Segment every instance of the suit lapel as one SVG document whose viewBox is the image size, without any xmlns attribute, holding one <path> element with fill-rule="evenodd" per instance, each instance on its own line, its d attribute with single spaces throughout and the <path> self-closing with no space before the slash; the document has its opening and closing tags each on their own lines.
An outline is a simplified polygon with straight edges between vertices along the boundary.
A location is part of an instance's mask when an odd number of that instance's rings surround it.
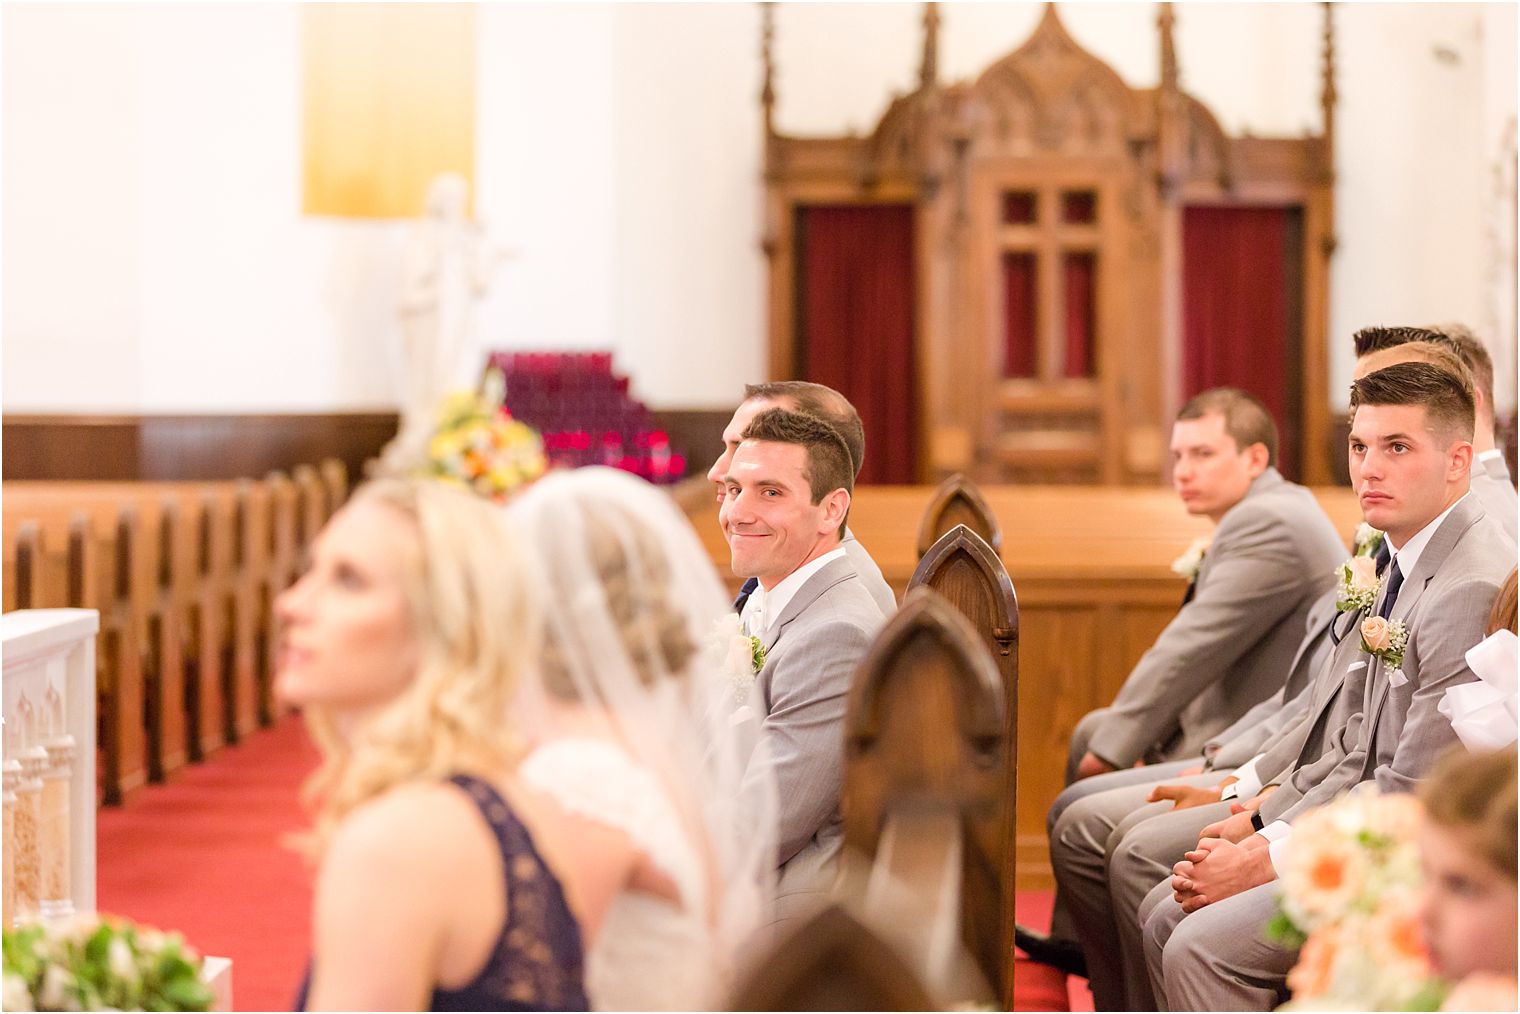
<svg viewBox="0 0 1520 1014">
<path fill-rule="evenodd" d="M 848 558 L 840 558 L 831 562 L 809 578 L 793 597 L 782 614 L 775 623 L 769 625 L 763 643 L 765 651 L 769 652 L 787 626 L 817 600 L 825 591 L 854 574 L 854 567 Z"/>
</svg>

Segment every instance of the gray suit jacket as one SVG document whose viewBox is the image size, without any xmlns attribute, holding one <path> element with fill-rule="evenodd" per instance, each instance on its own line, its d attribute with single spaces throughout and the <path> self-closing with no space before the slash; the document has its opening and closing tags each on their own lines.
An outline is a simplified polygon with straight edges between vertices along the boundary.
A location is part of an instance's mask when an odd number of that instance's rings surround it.
<svg viewBox="0 0 1520 1014">
<path fill-rule="evenodd" d="M 1198 576 L 1193 599 L 1183 607 L 1136 666 L 1089 739 L 1089 750 L 1119 768 L 1127 767 L 1156 748 L 1169 760 L 1198 754 L 1207 741 L 1282 686 L 1300 643 L 1309 606 L 1333 581 L 1333 568 L 1347 556 L 1344 545 L 1311 493 L 1268 468 L 1220 522 Z"/>
<path fill-rule="evenodd" d="M 1300 643 L 1284 686 L 1270 698 L 1258 705 L 1228 729 L 1216 736 L 1204 749 L 1211 769 L 1220 770 L 1236 768 L 1256 756 L 1286 731 L 1294 728 L 1308 710 L 1312 696 L 1313 679 L 1322 669 L 1332 646 L 1330 635 L 1331 625 L 1336 615 L 1336 590 L 1332 587 L 1312 604 L 1308 612 L 1304 637 Z"/>
<path fill-rule="evenodd" d="M 780 805 L 778 839 L 778 919 L 794 916 L 830 888 L 842 839 L 841 803 L 844 736 L 843 722 L 848 692 L 857 669 L 885 619 L 848 558 L 832 561 L 806 581 L 765 635 L 766 662 L 757 676 L 766 713 L 761 730 L 768 773 L 773 771 Z"/>
<path fill-rule="evenodd" d="M 1487 517 L 1479 499 L 1470 496 L 1456 506 L 1434 534 L 1400 591 L 1389 620 L 1402 622 L 1408 632 L 1401 683 L 1395 687 L 1383 660 L 1360 652 L 1360 637 L 1354 629 L 1341 644 L 1354 643 L 1357 660 L 1367 664 L 1349 671 L 1340 695 L 1357 710 L 1328 740 L 1324 753 L 1313 764 L 1298 769 L 1262 806 L 1262 819 L 1292 819 L 1306 810 L 1323 804 L 1359 781 L 1375 779 L 1383 791 L 1410 791 L 1443 751 L 1458 742 L 1449 721 L 1436 710 L 1447 688 L 1475 680 L 1464 654 L 1485 637 L 1487 616 L 1499 588 L 1515 564 L 1516 546 L 1497 522 Z"/>
<path fill-rule="evenodd" d="M 889 617 L 894 614 L 897 608 L 896 596 L 868 551 L 856 538 L 851 530 L 847 528 L 841 544 L 861 579 L 866 590 L 877 604 L 883 616 Z"/>
<path fill-rule="evenodd" d="M 1488 516 L 1500 525 L 1512 540 L 1517 540 L 1517 493 L 1504 459 L 1502 455 L 1491 457 L 1480 463 L 1475 463 L 1471 476 L 1471 491 L 1481 501 Z"/>
</svg>

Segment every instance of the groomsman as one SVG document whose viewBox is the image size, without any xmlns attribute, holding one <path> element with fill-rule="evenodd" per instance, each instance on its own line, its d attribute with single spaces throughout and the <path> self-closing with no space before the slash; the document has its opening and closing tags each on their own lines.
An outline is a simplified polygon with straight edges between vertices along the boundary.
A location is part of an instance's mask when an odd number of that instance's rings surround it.
<svg viewBox="0 0 1520 1014">
<path fill-rule="evenodd" d="M 832 426 L 812 415 L 770 408 L 748 423 L 723 475 L 725 493 L 719 516 L 735 575 L 755 578 L 758 585 L 742 607 L 741 621 L 752 636 L 760 637 L 765 653 L 757 677 L 764 708 L 761 759 L 749 778 L 775 777 L 780 807 L 777 922 L 800 919 L 819 903 L 831 885 L 842 840 L 841 795 L 846 698 L 853 676 L 884 619 L 842 544 L 854 480 L 854 464 L 844 440 Z"/>
<path fill-rule="evenodd" d="M 706 475 L 717 488 L 717 500 L 721 505 L 725 494 L 724 477 L 747 426 L 760 412 L 776 408 L 813 415 L 832 425 L 844 440 L 857 478 L 863 465 L 865 446 L 863 425 L 855 408 L 842 394 L 827 386 L 803 381 L 783 381 L 745 386 L 745 399 L 736 410 L 723 434 L 724 449 Z M 843 538 L 843 547 L 884 616 L 891 616 L 897 608 L 895 595 L 870 554 L 846 527 Z M 754 583 L 749 580 L 741 591 L 735 608 L 742 609 L 745 598 L 753 591 Z"/>
<path fill-rule="evenodd" d="M 1144 959 L 1139 923 L 1151 889 L 1169 876 L 1172 865 L 1195 844 L 1203 828 L 1230 815 L 1231 800 L 1252 798 L 1276 772 L 1292 763 L 1300 753 L 1313 760 L 1355 707 L 1312 735 L 1298 728 L 1313 701 L 1326 701 L 1339 692 L 1345 669 L 1322 665 L 1328 655 L 1330 620 L 1338 615 L 1333 588 L 1310 611 L 1310 624 L 1283 693 L 1261 705 L 1206 750 L 1204 772 L 1185 778 L 1174 767 L 1159 766 L 1160 779 L 1105 777 L 1105 791 L 1093 793 L 1066 809 L 1052 831 L 1052 862 L 1087 956 L 1103 955 L 1104 961 L 1090 960 L 1092 989 L 1098 1009 L 1149 1009 L 1156 1005 Z M 1363 353 L 1355 365 L 1356 378 L 1397 362 L 1426 362 L 1468 381 L 1483 376 L 1491 392 L 1492 368 L 1486 349 L 1457 324 L 1442 331 L 1406 327 L 1361 329 L 1353 340 Z M 1498 477 L 1474 468 L 1472 490 L 1492 516 L 1497 508 L 1512 527 L 1517 499 L 1500 455 Z M 1474 384 L 1481 407 L 1485 382 Z M 1478 430 L 1485 433 L 1482 408 L 1478 409 Z"/>
<path fill-rule="evenodd" d="M 1333 568 L 1345 557 L 1344 545 L 1310 491 L 1283 479 L 1274 467 L 1278 431 L 1265 406 L 1247 393 L 1225 387 L 1197 394 L 1178 414 L 1172 435 L 1173 483 L 1188 512 L 1209 517 L 1217 526 L 1181 609 L 1130 674 L 1111 706 L 1085 715 L 1072 735 L 1067 772 L 1069 787 L 1051 807 L 1052 851 L 1058 848 L 1053 829 L 1067 807 L 1090 792 L 1130 781 L 1143 782 L 1180 771 L 1182 763 L 1157 771 L 1130 771 L 1138 761 L 1182 761 L 1193 765 L 1204 745 L 1282 687 L 1302 640 L 1309 607 L 1331 583 Z M 1064 906 L 1065 891 L 1060 891 L 1050 939 L 1020 928 L 1016 941 L 1032 957 L 1084 975 L 1086 965 Z"/>
<path fill-rule="evenodd" d="M 1471 492 L 1481 501 L 1491 519 L 1501 524 L 1512 540 L 1517 536 L 1517 501 L 1516 490 L 1501 449 L 1496 446 L 1493 404 L 1493 364 L 1489 352 L 1466 326 L 1454 323 L 1424 328 L 1400 327 L 1368 327 L 1356 333 L 1354 342 L 1358 358 L 1354 375 L 1355 379 L 1394 363 L 1411 360 L 1433 362 L 1431 347 L 1448 349 L 1455 353 L 1469 372 L 1473 385 L 1475 405 L 1474 458 L 1471 479 Z"/>
<path fill-rule="evenodd" d="M 1405 361 L 1371 373 L 1354 382 L 1350 469 L 1368 523 L 1384 531 L 1389 557 L 1373 607 L 1354 620 L 1376 617 L 1402 626 L 1407 636 L 1401 659 L 1393 658 L 1376 629 L 1370 646 L 1356 623 L 1349 624 L 1329 666 L 1344 671 L 1337 694 L 1313 702 L 1303 735 L 1324 742 L 1318 754 L 1306 744 L 1289 773 L 1241 812 L 1204 829 L 1205 837 L 1146 902 L 1145 953 L 1154 982 L 1170 1009 L 1267 1009 L 1276 1004 L 1295 953 L 1266 941 L 1264 932 L 1276 904 L 1275 867 L 1290 846 L 1293 820 L 1359 781 L 1375 780 L 1383 791 L 1408 791 L 1456 736 L 1436 707 L 1448 688 L 1474 680 L 1464 653 L 1483 638 L 1487 611 L 1515 559 L 1515 545 L 1469 491 L 1474 413 L 1472 392 L 1465 379 L 1426 363 Z"/>
</svg>

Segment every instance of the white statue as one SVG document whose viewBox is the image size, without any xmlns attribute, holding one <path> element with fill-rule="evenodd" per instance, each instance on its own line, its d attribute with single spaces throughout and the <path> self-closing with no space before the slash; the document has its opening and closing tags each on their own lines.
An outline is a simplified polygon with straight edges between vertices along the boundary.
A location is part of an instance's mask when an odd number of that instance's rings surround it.
<svg viewBox="0 0 1520 1014">
<path fill-rule="evenodd" d="M 492 268 L 505 253 L 491 248 L 480 225 L 467 219 L 468 184 L 460 175 L 449 172 L 435 177 L 427 189 L 423 216 L 405 254 L 399 310 L 405 346 L 402 407 L 399 433 L 382 454 L 382 469 L 388 472 L 408 472 L 427 460 L 427 445 L 439 406 L 450 392 L 471 386 L 473 304 L 485 294 Z"/>
</svg>

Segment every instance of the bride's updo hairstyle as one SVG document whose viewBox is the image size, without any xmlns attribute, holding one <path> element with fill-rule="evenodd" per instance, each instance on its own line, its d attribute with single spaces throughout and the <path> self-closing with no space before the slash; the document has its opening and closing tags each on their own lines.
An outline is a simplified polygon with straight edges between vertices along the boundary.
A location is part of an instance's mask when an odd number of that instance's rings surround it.
<svg viewBox="0 0 1520 1014">
<path fill-rule="evenodd" d="M 514 724 L 507 721 L 524 666 L 537 654 L 538 606 L 525 578 L 519 539 L 495 505 L 435 481 L 387 479 L 361 486 L 347 505 L 380 505 L 409 519 L 417 534 L 419 552 L 403 554 L 402 585 L 417 641 L 418 670 L 408 685 L 392 700 L 343 729 L 323 708 L 306 708 L 306 720 L 325 759 L 305 787 L 306 800 L 318 811 L 315 833 L 305 847 L 319 855 L 335 825 L 354 808 L 394 786 L 408 781 L 440 780 L 460 771 L 511 767 L 521 755 L 522 745 Z"/>
<path fill-rule="evenodd" d="M 616 517 L 621 536 L 603 516 L 586 514 L 580 520 L 603 603 L 594 603 L 596 591 L 584 588 L 578 595 L 580 605 L 605 608 L 635 676 L 646 687 L 665 677 L 682 676 L 697 650 L 684 615 L 672 602 L 670 566 L 654 536 L 644 524 L 618 504 L 604 504 L 605 512 Z M 543 679 L 546 690 L 560 698 L 575 699 L 582 695 L 571 675 L 561 637 L 551 630 L 546 636 L 543 652 Z"/>
</svg>

